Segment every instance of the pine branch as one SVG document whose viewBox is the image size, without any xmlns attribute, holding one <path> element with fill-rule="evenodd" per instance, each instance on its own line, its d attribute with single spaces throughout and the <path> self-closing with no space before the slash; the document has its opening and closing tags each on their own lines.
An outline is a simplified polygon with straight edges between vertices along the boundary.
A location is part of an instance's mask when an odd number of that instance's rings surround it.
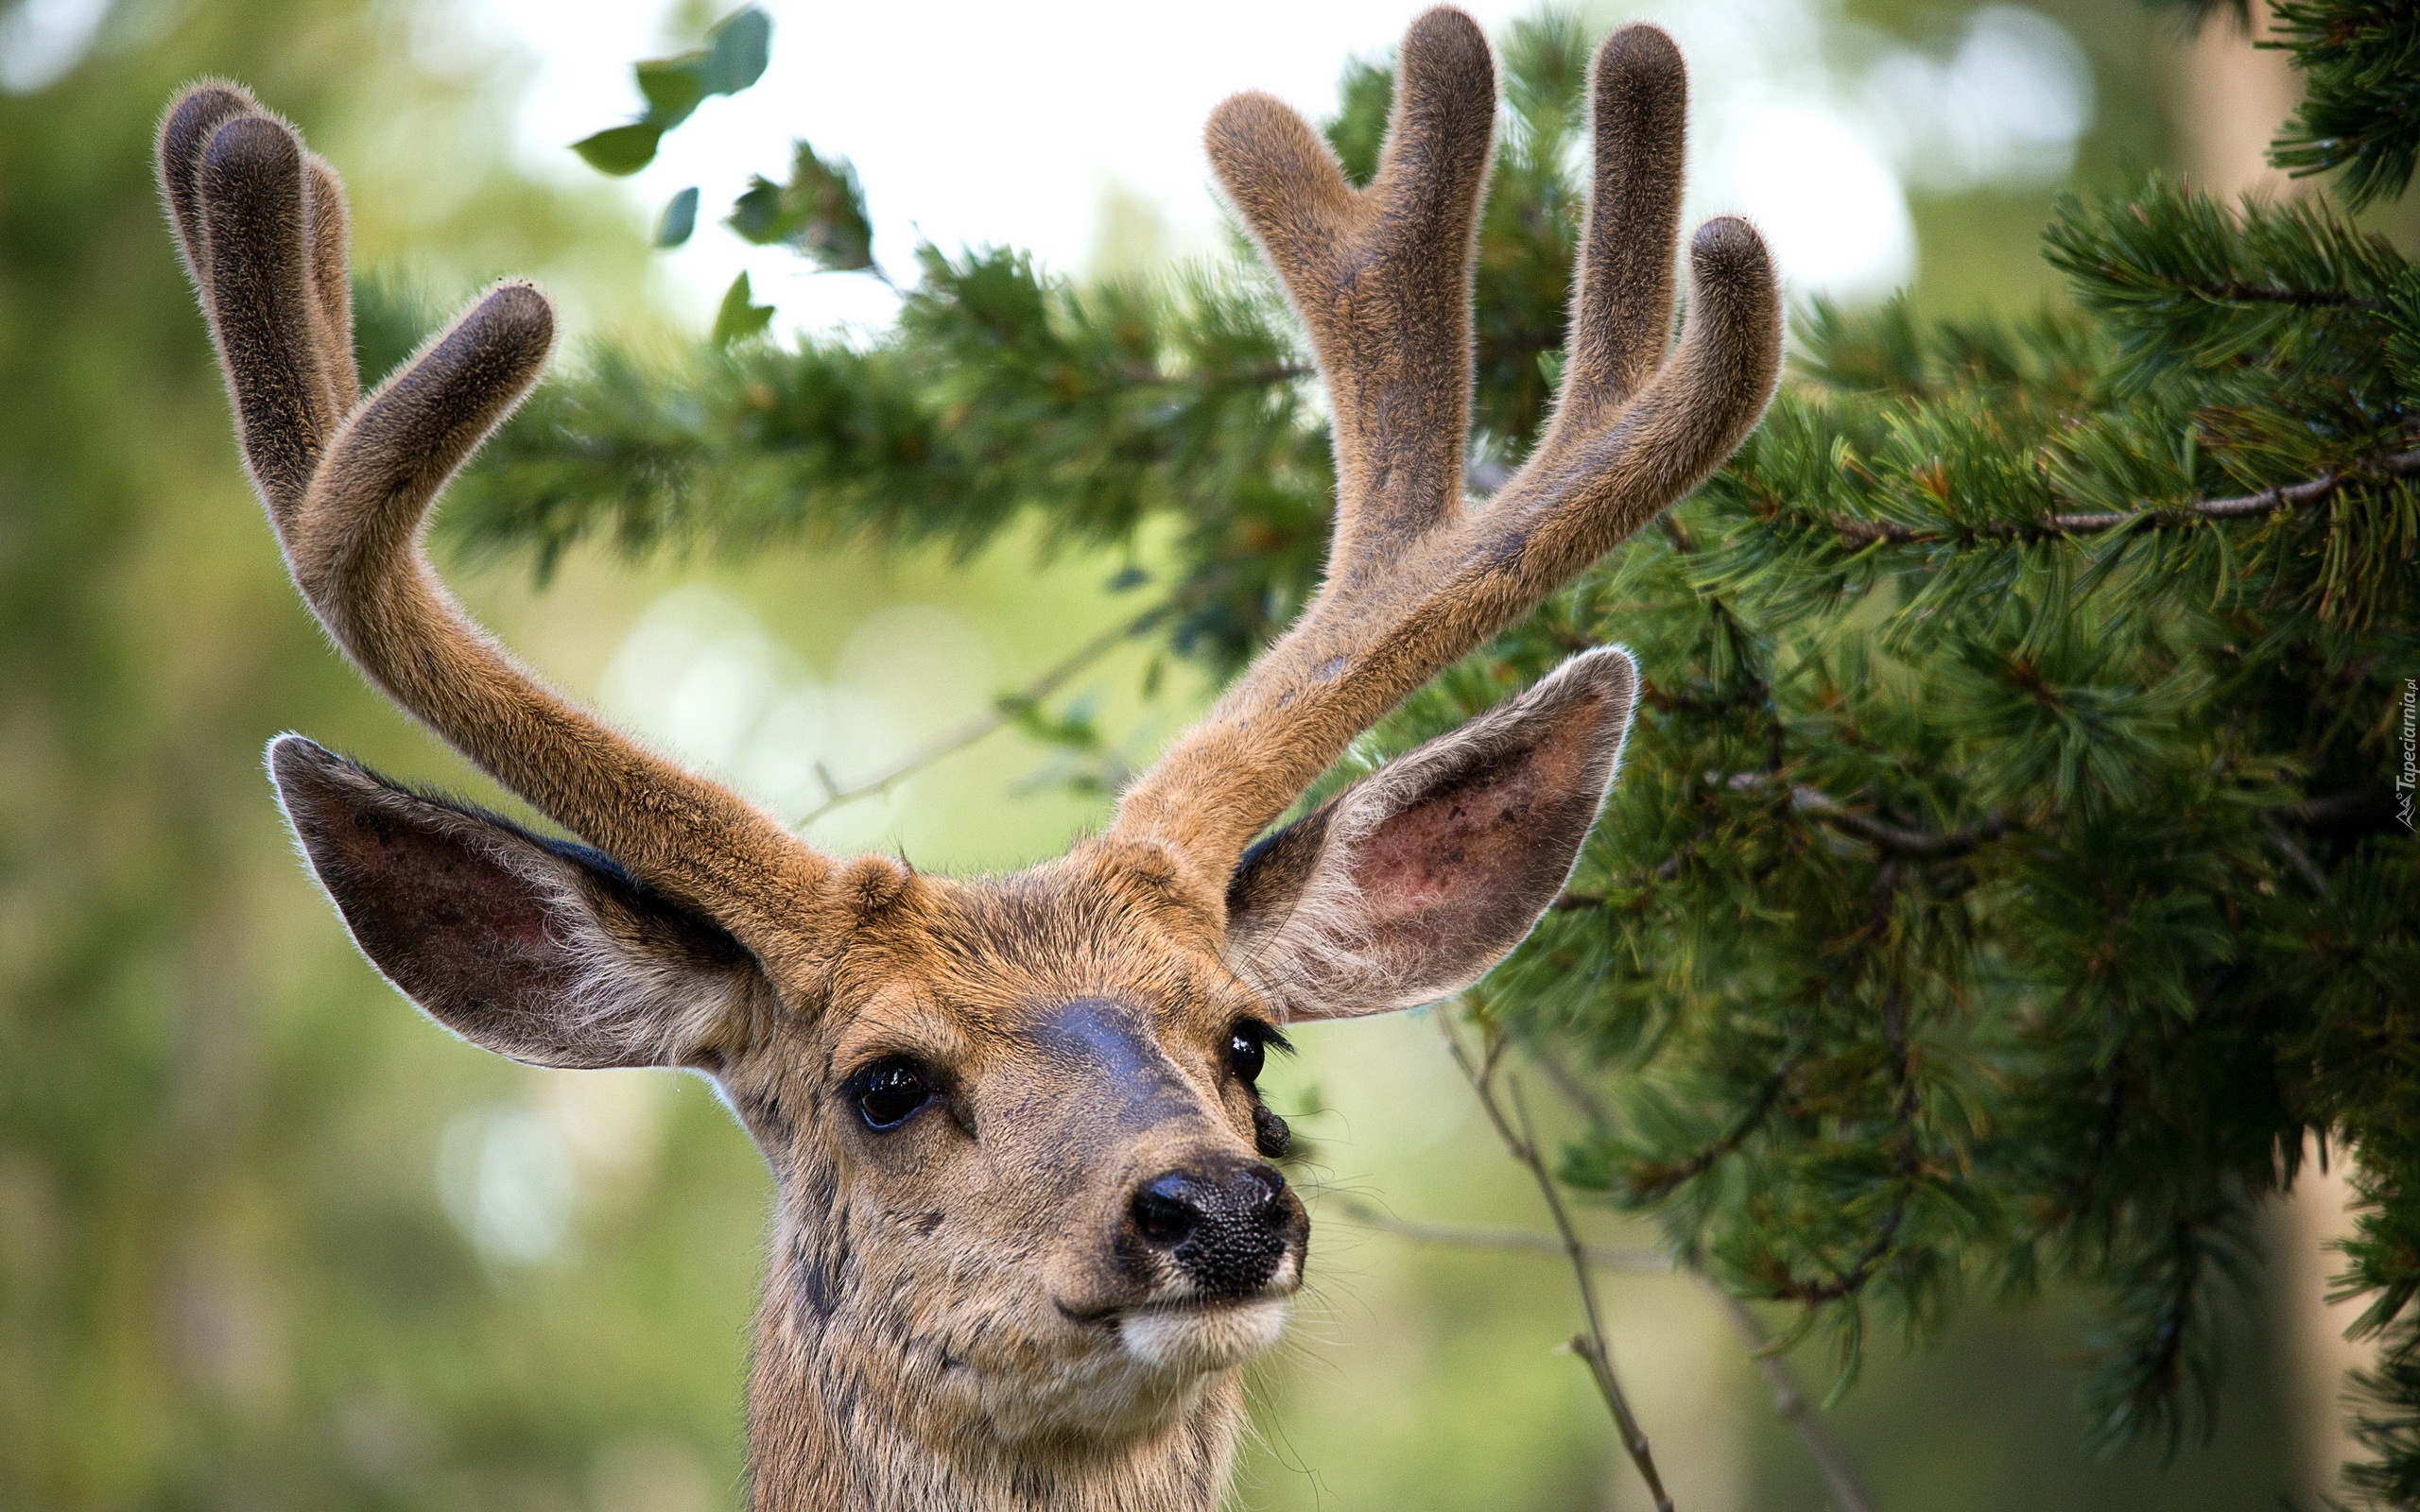
<svg viewBox="0 0 2420 1512">
<path fill-rule="evenodd" d="M 2125 1335 L 2106 1350 L 2100 1369 L 2086 1381 L 2086 1402 L 2096 1441 L 2107 1445 L 2128 1442 L 2157 1430 L 2171 1454 L 2186 1435 L 2186 1413 L 2179 1400 L 2189 1383 L 2198 1386 L 2204 1435 L 2215 1429 L 2215 1402 L 2211 1400 L 2213 1358 L 2209 1358 L 2209 1272 L 2215 1263 L 2225 1273 L 2227 1257 L 2223 1210 L 2188 1212 L 2170 1223 L 2143 1254 L 2131 1257 L 2124 1266 L 2133 1312 Z"/>
<path fill-rule="evenodd" d="M 1700 1177 L 1741 1147 L 1761 1127 L 1786 1090 L 1798 1063 L 1795 1056 L 1781 1060 L 1731 1126 L 1713 1140 L 1677 1160 L 1645 1162 L 1634 1167 L 1628 1177 L 1632 1200 L 1642 1203 L 1656 1201 Z"/>
<path fill-rule="evenodd" d="M 753 557 L 771 543 L 851 541 L 893 550 L 938 543 L 968 556 L 1021 524 L 1033 526 L 1039 549 L 1127 547 L 1155 521 L 1172 521 L 1188 606 L 1164 627 L 1176 651 L 1227 666 L 1248 658 L 1316 583 L 1334 478 L 1323 426 L 1310 405 L 1307 365 L 1266 288 L 1226 271 L 1197 267 L 1157 283 L 1078 288 L 1006 249 L 944 257 L 927 246 L 895 324 L 868 342 L 809 337 L 791 349 L 758 340 L 668 366 L 614 347 L 594 348 L 583 367 L 542 387 L 456 487 L 441 529 L 473 553 L 530 552 L 544 574 L 571 546 L 597 537 L 630 558 L 686 551 Z"/>
<path fill-rule="evenodd" d="M 1806 784 L 1790 784 L 1791 806 L 1862 839 L 1889 854 L 1914 860 L 1951 860 L 2002 838 L 2019 827 L 2015 820 L 1996 812 L 1952 832 L 1934 833 L 1889 823 L 1859 812 L 1844 802 Z M 1617 879 L 1599 891 L 1565 890 L 1549 906 L 1549 912 L 1571 913 L 1627 904 L 1648 887 L 1675 880 L 1700 847 L 1712 837 L 1703 830 L 1653 868 Z M 1736 774 L 1726 784 L 1736 791 L 1775 784 L 1779 780 L 1768 774 Z"/>
<path fill-rule="evenodd" d="M 1832 529 L 1856 544 L 1958 544 L 1981 540 L 2042 541 L 2100 533 L 2137 525 L 2162 529 L 2206 521 L 2228 521 L 2259 517 L 2322 503 L 2350 485 L 2379 478 L 2398 478 L 2420 473 L 2420 451 L 2408 451 L 2356 464 L 2301 482 L 2247 495 L 2200 500 L 2127 511 L 2056 514 L 2032 523 L 1979 523 L 1950 530 L 1911 527 L 1888 521 L 1831 517 Z"/>
<path fill-rule="evenodd" d="M 2119 391 L 2141 395 L 2166 386 L 2206 384 L 2216 375 L 2255 362 L 2286 372 L 2341 370 L 2345 362 L 2372 366 L 2378 338 L 2402 299 L 2397 284 L 2410 265 L 2394 247 L 2325 200 L 2223 202 L 2153 174 L 2126 195 L 2063 196 L 2045 239 L 2048 258 L 2071 278 L 2079 301 L 2115 342 L 2107 374 Z"/>
<path fill-rule="evenodd" d="M 1604 891 L 1592 893 L 1566 891 L 1558 897 L 1550 906 L 1552 912 L 1571 912 L 1610 907 L 1630 901 L 1624 894 L 1634 895 L 1654 883 L 1668 883 L 1677 878 L 1696 848 L 1706 837 L 1702 834 L 1676 850 L 1673 854 L 1647 872 L 1634 874 L 1616 881 Z"/>
<path fill-rule="evenodd" d="M 2387 307 L 2387 301 L 2340 290 L 2300 289 L 2232 280 L 2211 282 L 2182 280 L 2178 286 L 2217 302 L 2280 304 L 2307 310 L 2343 308 L 2381 311 Z"/>
<path fill-rule="evenodd" d="M 1912 1191 L 1904 1185 L 1865 1247 L 1842 1269 L 1820 1280 L 1785 1276 L 1769 1283 L 1765 1293 L 1772 1300 L 1795 1302 L 1810 1307 L 1850 1298 L 1864 1289 L 1884 1259 L 1888 1257 L 1911 1203 Z"/>
<path fill-rule="evenodd" d="M 2307 828 L 2345 836 L 2358 836 L 2383 831 L 2395 822 L 2395 789 L 2384 781 L 2341 792 L 2308 798 L 2277 810 L 2280 816 Z"/>
<path fill-rule="evenodd" d="M 1845 1267 L 1820 1280 L 1802 1279 L 1786 1273 L 1767 1283 L 1767 1294 L 1772 1300 L 1792 1301 L 1811 1308 L 1855 1297 L 1867 1285 L 1892 1253 L 1913 1203 L 1922 1161 L 1916 1128 L 1918 1089 L 1910 1062 L 1905 1001 L 1895 987 L 1887 992 L 1882 1015 L 1890 1052 L 1889 1072 L 1893 1091 L 1893 1199 L 1868 1242 Z M 1877 888 L 1876 915 L 1885 911 L 1896 881 L 1889 865 Z"/>
<path fill-rule="evenodd" d="M 1983 844 L 2004 837 L 2015 824 L 2005 815 L 1994 814 L 1954 832 L 1936 833 L 1888 823 L 1858 812 L 1840 800 L 1806 784 L 1790 785 L 1791 805 L 1870 842 L 1885 851 L 1910 859 L 1945 860 L 1966 854 Z M 1770 780 L 1744 774 L 1732 780 L 1734 786 L 1757 784 Z"/>
<path fill-rule="evenodd" d="M 2342 192 L 2355 208 L 2402 193 L 2420 159 L 2420 7 L 2410 0 L 2276 0 L 2274 45 L 2289 50 L 2304 77 L 2304 97 L 2294 118 L 2272 148 L 2272 162 L 2298 176 L 2343 168 Z"/>
</svg>

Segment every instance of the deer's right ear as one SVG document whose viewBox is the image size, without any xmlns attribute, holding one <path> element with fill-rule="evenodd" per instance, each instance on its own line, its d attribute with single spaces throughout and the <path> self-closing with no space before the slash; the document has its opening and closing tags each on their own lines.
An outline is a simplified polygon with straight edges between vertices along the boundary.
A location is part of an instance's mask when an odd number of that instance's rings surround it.
<svg viewBox="0 0 2420 1512">
<path fill-rule="evenodd" d="M 684 1066 L 712 1070 L 770 988 L 755 959 L 720 927 L 643 886 L 597 851 L 532 834 L 505 820 L 406 791 L 298 735 L 285 735 L 269 747 L 268 763 L 286 815 L 309 863 L 365 955 L 396 987 L 446 1027 L 475 1045 L 524 1062 L 555 1067 Z"/>
<path fill-rule="evenodd" d="M 1288 1021 L 1362 1016 L 1431 1003 L 1474 984 L 1526 936 L 1564 886 L 1613 780 L 1634 704 L 1635 669 L 1626 653 L 1607 646 L 1575 656 L 1522 695 L 1408 753 L 1253 847 L 1236 867 L 1228 886 L 1227 964 Z"/>
</svg>

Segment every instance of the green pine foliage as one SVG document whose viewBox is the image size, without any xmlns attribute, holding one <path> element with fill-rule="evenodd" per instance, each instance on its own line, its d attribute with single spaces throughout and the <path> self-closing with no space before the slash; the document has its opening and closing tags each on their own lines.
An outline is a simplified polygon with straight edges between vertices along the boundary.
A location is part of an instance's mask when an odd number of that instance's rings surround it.
<svg viewBox="0 0 2420 1512">
<path fill-rule="evenodd" d="M 1647 680 L 1622 782 L 1565 897 L 1468 1008 L 1595 1088 L 1593 1129 L 1566 1153 L 1566 1180 L 1660 1223 L 1678 1254 L 1835 1347 L 1845 1385 L 1876 1326 L 1919 1337 L 1962 1299 L 2061 1286 L 2100 1299 L 2080 1395 L 2096 1439 L 2172 1444 L 2206 1426 L 2223 1372 L 2222 1302 L 2256 1270 L 2256 1212 L 2297 1176 L 2309 1135 L 2354 1168 L 2364 1208 L 2343 1282 L 2384 1344 L 2356 1489 L 2407 1505 L 2420 1477 L 2420 859 L 2398 771 L 2420 630 L 2420 270 L 2322 198 L 2278 208 L 2223 206 L 2153 176 L 2117 197 L 2063 199 L 2044 240 L 2073 298 L 2023 320 L 1922 321 L 1905 306 L 1802 312 L 1794 372 L 1762 429 L 1702 493 L 1393 715 L 1330 783 L 1486 707 L 1579 648 L 1633 646 Z M 1165 626 L 1174 651 L 1231 668 L 1283 625 L 1317 580 L 1333 478 L 1313 378 L 1281 300 L 1242 261 L 1153 284 L 1075 287 L 1011 250 L 925 251 L 896 326 L 869 340 L 736 341 L 670 371 L 610 351 L 541 392 L 457 496 L 448 526 L 471 545 L 555 557 L 587 537 L 635 554 L 860 539 L 977 549 L 1021 521 L 1065 547 L 1171 541 Z M 1502 480 L 1548 413 L 1585 179 L 1580 162 L 1588 37 L 1550 17 L 1507 37 L 1508 114 L 1479 242 L 1475 492 Z M 2307 3 L 2282 10 L 2311 96 L 2279 160 L 2344 171 L 2350 199 L 2397 192 L 2411 169 L 2414 8 Z M 1348 72 L 1330 138 L 1354 175 L 1374 167 L 1392 78 L 1366 63 Z"/>
<path fill-rule="evenodd" d="M 2263 44 L 2289 51 L 2303 77 L 2305 100 L 2273 148 L 2275 165 L 2301 176 L 2342 169 L 2336 187 L 2354 209 L 2401 194 L 2420 161 L 2420 0 L 2272 0 L 2272 33 Z M 2164 0 L 2203 25 L 2216 12 L 2226 12 L 2238 26 L 2248 24 L 2247 0 Z"/>
<path fill-rule="evenodd" d="M 2275 11 L 2281 42 L 2291 50 L 2306 80 L 2307 101 L 2274 150 L 2278 165 L 2300 174 L 2342 168 L 2341 189 L 2355 207 L 2401 193 L 2420 158 L 2420 4 L 2405 0 L 2282 0 Z"/>
<path fill-rule="evenodd" d="M 952 257 L 927 247 L 895 327 L 869 346 L 828 337 L 787 348 L 759 341 L 701 352 L 678 371 L 602 350 L 579 380 L 546 386 L 496 440 L 449 505 L 449 526 L 472 548 L 530 545 L 544 563 L 592 533 L 629 552 L 696 546 L 750 555 L 775 541 L 864 538 L 902 545 L 939 541 L 971 554 L 1017 522 L 1037 522 L 1050 545 L 1121 544 L 1162 517 L 1178 522 L 1184 577 L 1167 588 L 1176 649 L 1238 664 L 1288 619 L 1313 588 L 1325 542 L 1333 467 L 1305 384 L 1311 370 L 1263 286 L 1233 270 L 1203 271 L 1172 288 L 1118 286 L 1080 291 L 1041 275 L 1024 255 L 994 248 Z"/>
</svg>

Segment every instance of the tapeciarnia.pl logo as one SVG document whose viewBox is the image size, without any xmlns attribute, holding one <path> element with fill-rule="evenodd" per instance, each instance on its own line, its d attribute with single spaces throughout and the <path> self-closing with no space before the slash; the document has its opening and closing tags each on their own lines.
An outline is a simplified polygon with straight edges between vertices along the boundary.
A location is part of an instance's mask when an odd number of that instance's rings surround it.
<svg viewBox="0 0 2420 1512">
<path fill-rule="evenodd" d="M 2407 679 L 2401 706 L 2401 766 L 2394 784 L 2397 791 L 2398 816 L 2409 832 L 2414 825 L 2415 781 L 2420 779 L 2420 752 L 2415 751 L 2415 715 L 2420 713 L 2420 679 Z"/>
</svg>

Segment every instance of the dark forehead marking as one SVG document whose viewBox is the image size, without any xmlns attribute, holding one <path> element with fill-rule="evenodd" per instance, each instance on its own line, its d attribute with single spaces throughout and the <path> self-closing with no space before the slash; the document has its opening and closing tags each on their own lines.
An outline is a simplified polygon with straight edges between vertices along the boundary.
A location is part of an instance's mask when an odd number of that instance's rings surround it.
<svg viewBox="0 0 2420 1512">
<path fill-rule="evenodd" d="M 1193 1111 L 1197 1100 L 1164 1050 L 1147 1014 L 1130 1005 L 1109 998 L 1083 998 L 1047 1006 L 1036 1013 L 1028 1032 L 1038 1051 L 1099 1089 L 1098 1105 L 1121 1127 L 1145 1126 Z"/>
</svg>

